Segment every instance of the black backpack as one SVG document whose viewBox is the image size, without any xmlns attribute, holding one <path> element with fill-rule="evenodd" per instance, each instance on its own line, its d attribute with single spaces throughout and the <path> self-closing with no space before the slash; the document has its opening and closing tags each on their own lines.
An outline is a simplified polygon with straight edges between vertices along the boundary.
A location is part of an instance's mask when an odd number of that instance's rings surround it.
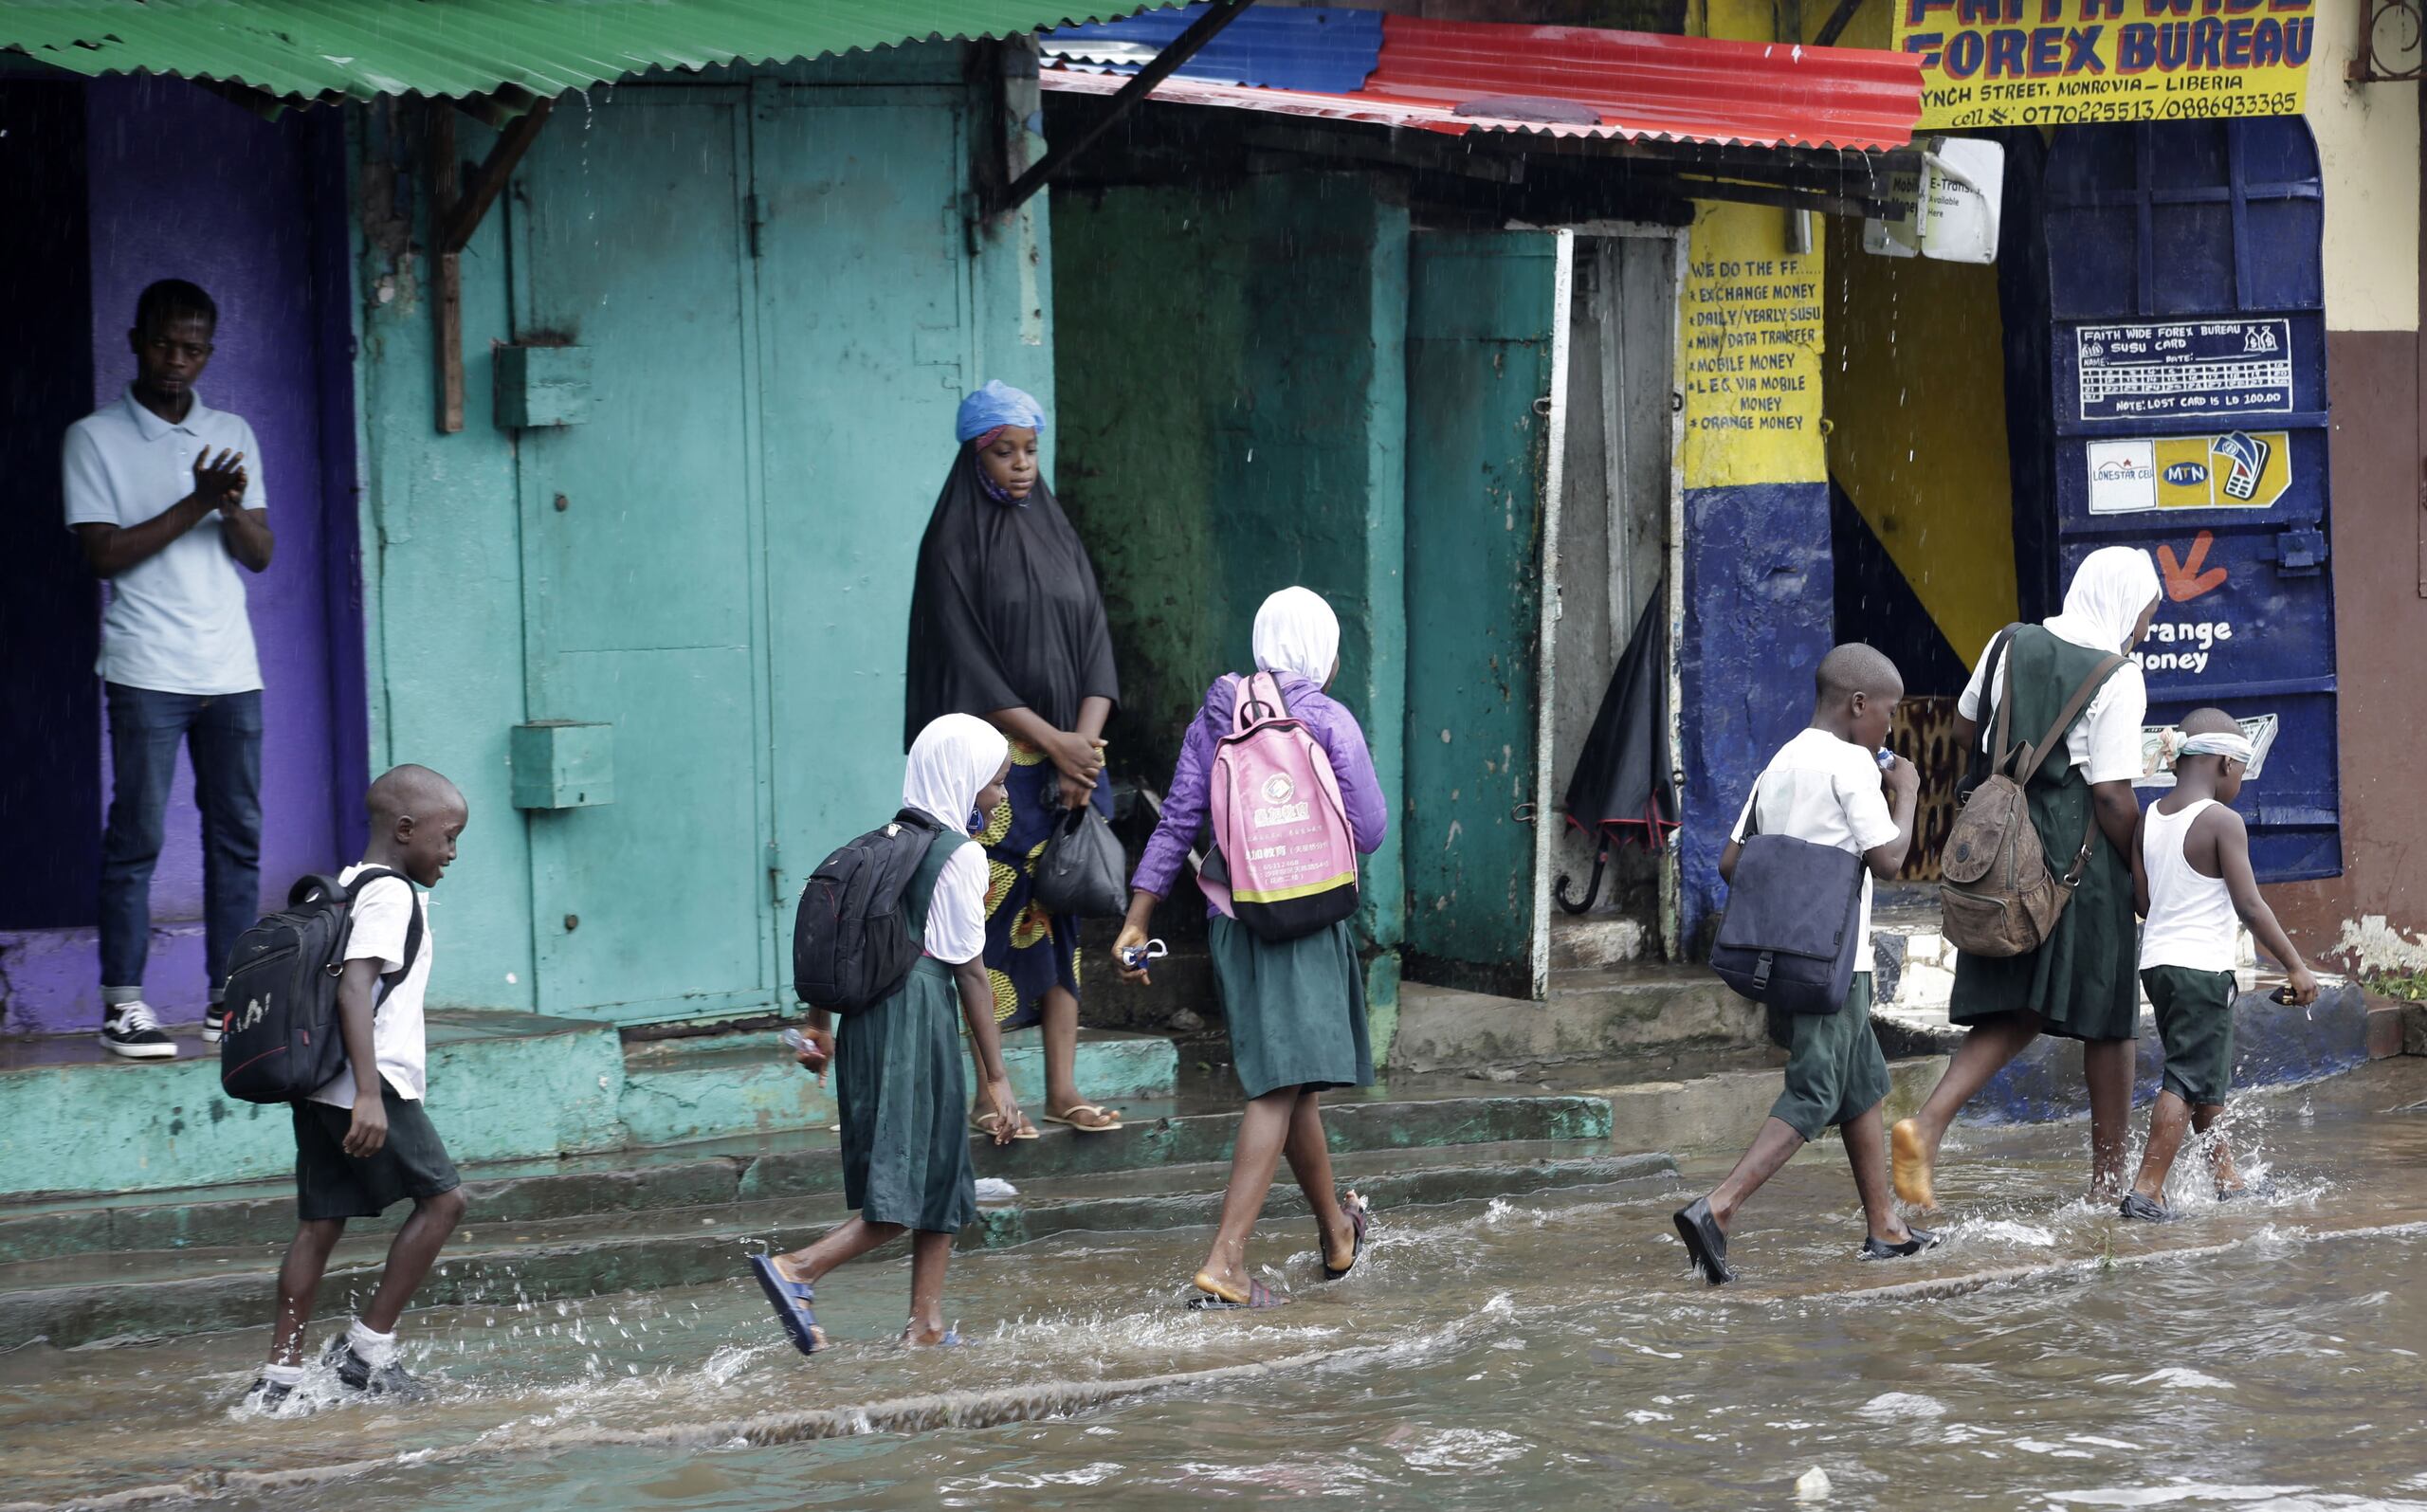
<svg viewBox="0 0 2427 1512">
<path fill-rule="evenodd" d="M 1856 966 L 1865 858 L 1839 848 L 1785 836 L 1753 833 L 1743 840 L 1709 962 L 1715 973 L 1738 993 L 1783 1013 L 1828 1014 L 1840 1011 Z"/>
<path fill-rule="evenodd" d="M 291 887 L 286 909 L 266 915 L 238 938 L 233 949 L 225 997 L 221 1059 L 222 1087 L 229 1097 L 264 1104 L 304 1101 L 346 1068 L 346 1054 L 339 1027 L 338 987 L 353 922 L 351 903 L 370 883 L 390 877 L 411 882 L 393 868 L 373 866 L 361 869 L 350 884 L 322 874 L 306 875 Z M 411 970 L 422 942 L 423 921 L 417 900 L 409 916 L 403 965 L 383 976 L 374 1011 Z"/>
<path fill-rule="evenodd" d="M 806 882 L 796 911 L 793 948 L 796 995 L 806 1005 L 848 1016 L 878 1004 L 899 987 L 922 955 L 926 897 L 914 895 L 913 884 L 936 841 L 947 838 L 944 829 L 929 815 L 905 808 L 884 827 L 856 838 L 828 856 Z"/>
</svg>

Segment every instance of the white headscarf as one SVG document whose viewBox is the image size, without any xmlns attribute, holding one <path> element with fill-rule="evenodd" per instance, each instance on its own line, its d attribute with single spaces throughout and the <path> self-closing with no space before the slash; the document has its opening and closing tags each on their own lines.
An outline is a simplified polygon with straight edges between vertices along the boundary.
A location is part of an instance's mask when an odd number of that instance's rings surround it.
<svg viewBox="0 0 2427 1512">
<path fill-rule="evenodd" d="M 902 804 L 931 815 L 954 832 L 967 832 L 979 791 L 989 784 L 1002 767 L 1010 750 L 1005 737 L 992 725 L 974 716 L 958 713 L 939 717 L 922 730 L 908 752 Z"/>
<path fill-rule="evenodd" d="M 2106 651 L 2125 651 L 2142 614 L 2162 594 L 2159 574 L 2145 550 L 2114 545 L 2092 552 L 2083 560 L 2067 590 L 2062 611 L 2044 622 L 2045 628 L 2066 641 L 2089 648 Z"/>
<path fill-rule="evenodd" d="M 1304 587 L 1293 586 L 1272 593 L 1259 609 L 1253 625 L 1252 648 L 1257 666 L 1264 671 L 1297 673 L 1320 684 L 1327 681 L 1336 667 L 1341 632 L 1336 614 L 1321 595 Z"/>
</svg>

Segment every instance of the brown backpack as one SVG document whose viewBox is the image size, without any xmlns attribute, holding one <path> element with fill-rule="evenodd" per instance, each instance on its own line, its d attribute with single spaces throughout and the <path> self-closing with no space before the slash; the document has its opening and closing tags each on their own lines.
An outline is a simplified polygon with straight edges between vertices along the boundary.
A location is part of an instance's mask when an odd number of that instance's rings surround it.
<svg viewBox="0 0 2427 1512">
<path fill-rule="evenodd" d="M 2008 628 L 1991 653 L 2002 657 L 2002 682 L 1995 726 L 1991 774 L 1965 799 L 1942 853 L 1941 901 L 1943 937 L 1959 950 L 1980 956 L 2009 957 L 2029 954 L 2045 941 L 2083 877 L 2096 838 L 2096 811 L 2092 805 L 2078 851 L 2063 877 L 2053 876 L 2029 810 L 2027 784 L 2105 681 L 2126 659 L 2119 654 L 2105 658 L 2075 689 L 2039 742 L 2016 749 L 2009 744 L 2015 686 L 2010 642 L 2016 627 Z"/>
</svg>

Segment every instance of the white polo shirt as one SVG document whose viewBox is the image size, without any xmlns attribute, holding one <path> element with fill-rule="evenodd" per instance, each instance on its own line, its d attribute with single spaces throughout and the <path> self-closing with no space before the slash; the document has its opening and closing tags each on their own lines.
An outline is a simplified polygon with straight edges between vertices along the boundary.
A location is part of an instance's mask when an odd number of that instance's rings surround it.
<svg viewBox="0 0 2427 1512">
<path fill-rule="evenodd" d="M 257 690 L 263 686 L 247 613 L 242 570 L 227 548 L 221 516 L 216 511 L 159 553 L 111 579 L 98 671 L 107 682 L 155 691 L 208 696 Z M 259 444 L 245 419 L 209 408 L 195 394 L 184 423 L 172 425 L 137 403 L 131 393 L 69 428 L 64 445 L 65 517 L 69 528 L 92 522 L 133 528 L 160 515 L 193 490 L 193 463 L 202 451 L 240 451 L 248 479 L 244 505 L 265 510 L 264 465 Z"/>
</svg>

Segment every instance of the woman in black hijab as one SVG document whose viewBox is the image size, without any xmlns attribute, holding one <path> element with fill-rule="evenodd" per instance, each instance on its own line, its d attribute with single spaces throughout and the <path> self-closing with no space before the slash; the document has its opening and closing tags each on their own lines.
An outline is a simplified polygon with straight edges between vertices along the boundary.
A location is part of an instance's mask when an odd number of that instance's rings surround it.
<svg viewBox="0 0 2427 1512">
<path fill-rule="evenodd" d="M 1089 558 L 1041 474 L 1036 452 L 1045 416 L 1033 397 L 995 380 L 963 400 L 957 424 L 959 450 L 922 540 L 909 625 L 904 745 L 941 714 L 965 713 L 987 719 L 1010 738 L 1013 756 L 1006 797 L 978 832 L 989 860 L 986 965 L 1000 1029 L 1042 1024 L 1047 1073 L 1046 1118 L 1084 1133 L 1118 1128 L 1119 1116 L 1084 1101 L 1074 1084 L 1080 977 L 1079 920 L 1045 915 L 1033 902 L 1035 862 L 1060 811 L 1086 802 L 1109 811 L 1109 786 L 1103 781 L 1103 728 L 1120 694 L 1104 609 Z M 973 1126 L 991 1134 L 991 1113 L 982 1103 L 972 1115 Z"/>
</svg>

